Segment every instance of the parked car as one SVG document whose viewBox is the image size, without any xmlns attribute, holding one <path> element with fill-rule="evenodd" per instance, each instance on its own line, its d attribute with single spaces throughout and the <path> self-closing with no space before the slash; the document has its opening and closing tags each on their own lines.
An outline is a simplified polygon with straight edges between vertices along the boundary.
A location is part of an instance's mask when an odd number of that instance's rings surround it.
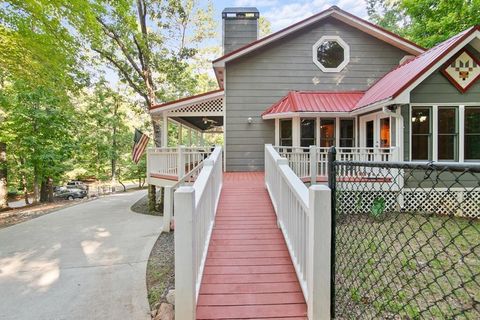
<svg viewBox="0 0 480 320">
<path fill-rule="evenodd" d="M 86 190 L 87 188 L 87 186 L 81 181 L 73 180 L 69 182 L 68 182 L 66 186 L 67 188 L 72 189 L 79 189 Z"/>
<path fill-rule="evenodd" d="M 57 199 L 67 200 L 80 199 L 84 198 L 88 195 L 86 190 L 69 188 L 70 189 L 61 190 L 55 193 L 54 196 Z"/>
</svg>

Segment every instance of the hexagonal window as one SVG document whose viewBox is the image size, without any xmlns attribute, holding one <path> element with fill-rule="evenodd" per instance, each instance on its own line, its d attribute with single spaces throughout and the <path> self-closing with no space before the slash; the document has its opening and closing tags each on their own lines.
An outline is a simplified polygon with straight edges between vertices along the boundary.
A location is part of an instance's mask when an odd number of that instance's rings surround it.
<svg viewBox="0 0 480 320">
<path fill-rule="evenodd" d="M 336 36 L 323 36 L 313 47 L 313 61 L 322 71 L 327 72 L 339 72 L 348 64 L 350 55 L 349 47 L 340 37 Z"/>
</svg>

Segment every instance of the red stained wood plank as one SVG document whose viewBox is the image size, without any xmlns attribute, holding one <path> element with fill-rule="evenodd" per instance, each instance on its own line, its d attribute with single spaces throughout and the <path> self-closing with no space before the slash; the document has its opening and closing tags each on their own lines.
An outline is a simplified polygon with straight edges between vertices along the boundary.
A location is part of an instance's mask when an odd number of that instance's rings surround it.
<svg viewBox="0 0 480 320">
<path fill-rule="evenodd" d="M 264 173 L 226 173 L 208 253 L 201 285 L 197 309 L 197 319 L 274 319 L 293 320 L 306 319 L 306 305 L 282 232 L 277 226 L 276 216 L 268 194 L 264 188 Z"/>
<path fill-rule="evenodd" d="M 206 260 L 206 266 L 242 266 L 240 265 L 257 266 L 286 265 L 290 265 L 291 261 L 290 257 L 285 257 L 281 258 L 242 258 L 236 259 L 232 258 L 224 259 L 216 259 L 212 258 Z"/>
<path fill-rule="evenodd" d="M 207 306 L 209 307 L 199 306 L 197 309 L 197 319 L 247 319 L 253 317 L 265 318 L 270 317 L 295 316 L 306 316 L 306 306 L 303 304 L 285 304 L 281 305 L 262 305 L 240 306 Z"/>
<path fill-rule="evenodd" d="M 228 284 L 257 283 L 273 283 L 292 282 L 296 282 L 297 278 L 295 272 L 285 273 L 263 274 L 216 274 L 212 275 L 208 274 L 205 274 L 202 279 L 203 283 L 211 283 L 209 284 L 218 283 Z"/>
<path fill-rule="evenodd" d="M 210 305 L 215 306 L 224 306 L 247 305 L 270 304 L 268 305 L 281 304 L 291 304 L 304 303 L 304 298 L 302 293 L 298 292 L 296 293 L 277 293 L 255 294 L 240 294 L 218 295 L 199 295 L 198 305 L 206 306 Z"/>
<path fill-rule="evenodd" d="M 269 283 L 247 284 L 208 284 L 202 283 L 200 290 L 200 294 L 241 294 L 272 293 L 276 293 L 301 292 L 300 286 L 298 282 L 287 282 L 285 283 Z"/>
<path fill-rule="evenodd" d="M 293 265 L 275 265 L 273 266 L 209 266 L 204 268 L 204 274 L 263 274 L 282 273 L 286 273 L 295 272 Z"/>
</svg>

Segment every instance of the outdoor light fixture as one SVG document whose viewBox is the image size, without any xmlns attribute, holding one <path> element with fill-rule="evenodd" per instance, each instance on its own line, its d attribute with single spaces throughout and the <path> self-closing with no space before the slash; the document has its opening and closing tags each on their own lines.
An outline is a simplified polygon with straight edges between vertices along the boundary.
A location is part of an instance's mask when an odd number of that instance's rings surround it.
<svg viewBox="0 0 480 320">
<path fill-rule="evenodd" d="M 253 118 L 251 117 L 250 116 L 247 120 L 250 125 L 253 121 Z"/>
</svg>

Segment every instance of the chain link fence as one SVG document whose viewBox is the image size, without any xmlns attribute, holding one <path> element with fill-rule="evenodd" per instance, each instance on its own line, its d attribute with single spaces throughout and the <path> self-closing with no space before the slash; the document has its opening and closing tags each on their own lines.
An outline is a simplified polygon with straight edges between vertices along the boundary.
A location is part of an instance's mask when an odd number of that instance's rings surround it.
<svg viewBox="0 0 480 320">
<path fill-rule="evenodd" d="M 332 253 L 333 269 L 332 278 L 333 292 L 332 309 L 336 319 L 480 319 L 480 166 L 378 162 L 348 162 L 336 161 L 330 164 L 331 171 L 329 184 L 333 191 L 334 232 Z"/>
</svg>

